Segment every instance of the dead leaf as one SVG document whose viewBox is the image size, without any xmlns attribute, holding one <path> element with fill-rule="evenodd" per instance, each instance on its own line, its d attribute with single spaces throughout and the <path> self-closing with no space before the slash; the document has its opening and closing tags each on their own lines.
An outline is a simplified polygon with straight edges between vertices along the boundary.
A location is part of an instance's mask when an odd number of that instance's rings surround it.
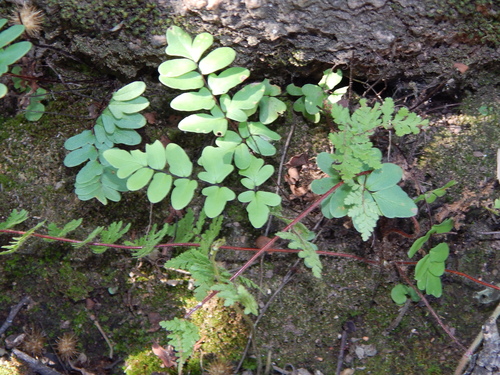
<svg viewBox="0 0 500 375">
<path fill-rule="evenodd" d="M 287 176 L 285 178 L 287 182 L 291 185 L 295 185 L 299 180 L 300 177 L 298 169 L 294 167 L 290 167 L 287 172 Z"/>
<path fill-rule="evenodd" d="M 301 154 L 292 156 L 288 162 L 287 161 L 286 166 L 291 167 L 298 167 L 307 164 L 309 160 L 308 155 L 304 153 Z"/>
<path fill-rule="evenodd" d="M 146 119 L 147 123 L 151 125 L 156 123 L 156 112 L 148 112 L 143 114 Z"/>
<path fill-rule="evenodd" d="M 264 236 L 260 236 L 256 239 L 255 243 L 258 249 L 259 248 L 263 248 L 270 240 L 271 242 L 271 238 Z"/>
<path fill-rule="evenodd" d="M 155 342 L 152 346 L 152 350 L 154 354 L 160 358 L 165 366 L 166 367 L 168 368 L 176 366 L 176 362 L 175 362 L 177 358 L 174 353 L 173 347 L 171 345 L 167 346 L 167 349 L 164 349 L 163 347 L 156 343 Z"/>
<path fill-rule="evenodd" d="M 456 62 L 453 66 L 461 73 L 463 74 L 464 73 L 469 69 L 469 66 L 465 64 Z"/>
<path fill-rule="evenodd" d="M 148 332 L 154 332 L 158 331 L 161 327 L 159 323 L 163 320 L 160 314 L 156 312 L 150 312 L 152 313 L 148 313 L 148 318 L 151 325 L 151 328 L 146 331 Z"/>
</svg>

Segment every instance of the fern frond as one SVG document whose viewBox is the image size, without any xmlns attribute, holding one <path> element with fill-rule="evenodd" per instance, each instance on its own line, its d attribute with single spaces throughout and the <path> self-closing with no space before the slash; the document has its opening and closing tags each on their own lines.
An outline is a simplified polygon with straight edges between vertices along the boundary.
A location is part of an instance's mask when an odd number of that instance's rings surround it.
<svg viewBox="0 0 500 375">
<path fill-rule="evenodd" d="M 169 230 L 169 224 L 165 224 L 161 230 L 157 232 L 157 226 L 158 225 L 154 224 L 149 232 L 149 233 L 133 242 L 129 241 L 126 241 L 125 244 L 133 246 L 142 246 L 142 248 L 132 251 L 134 257 L 143 257 L 149 255 L 167 234 Z"/>
<path fill-rule="evenodd" d="M 33 233 L 45 223 L 45 221 L 39 223 L 33 228 L 24 233 L 23 235 L 19 237 L 15 237 L 11 240 L 10 245 L 5 245 L 1 247 L 8 250 L 1 252 L 0 251 L 0 255 L 3 255 L 10 254 L 18 250 L 28 239 Z"/>
<path fill-rule="evenodd" d="M 177 353 L 179 366 L 182 367 L 182 365 L 193 352 L 195 344 L 200 338 L 199 332 L 197 326 L 191 322 L 185 319 L 174 318 L 173 320 L 159 322 L 160 326 L 170 332 L 167 336 L 170 339 L 169 344 L 173 346 Z"/>
<path fill-rule="evenodd" d="M 91 242 L 104 230 L 104 227 L 103 226 L 99 226 L 90 233 L 85 240 L 81 241 L 82 242 L 74 243 L 72 244 L 74 248 L 78 249 Z"/>
<path fill-rule="evenodd" d="M 48 226 L 48 234 L 49 236 L 58 237 L 63 237 L 68 233 L 74 230 L 80 226 L 82 222 L 82 218 L 79 219 L 70 221 L 66 224 L 65 224 L 63 228 L 59 228 L 56 223 L 50 223 Z M 45 241 L 50 242 L 54 242 L 55 240 L 48 239 L 44 239 Z"/>
<path fill-rule="evenodd" d="M 353 224 L 357 231 L 361 233 L 362 237 L 365 241 L 369 238 L 373 231 L 380 215 L 380 212 L 378 207 L 372 196 L 359 185 L 354 187 L 351 192 L 344 201 L 344 204 L 348 206 L 347 212 L 348 216 L 352 218 Z"/>
<path fill-rule="evenodd" d="M 25 210 L 18 211 L 17 209 L 14 209 L 9 216 L 4 222 L 0 223 L 0 229 L 8 229 L 14 227 L 14 226 L 23 222 L 28 219 L 28 212 Z"/>
<path fill-rule="evenodd" d="M 104 243 L 111 244 L 115 243 L 119 239 L 123 237 L 128 231 L 132 225 L 129 222 L 123 229 L 123 222 L 121 221 L 119 222 L 114 222 L 109 225 L 108 228 L 103 230 L 100 235 L 100 241 Z M 102 254 L 109 248 L 104 246 L 90 246 L 91 250 L 96 254 Z"/>
</svg>

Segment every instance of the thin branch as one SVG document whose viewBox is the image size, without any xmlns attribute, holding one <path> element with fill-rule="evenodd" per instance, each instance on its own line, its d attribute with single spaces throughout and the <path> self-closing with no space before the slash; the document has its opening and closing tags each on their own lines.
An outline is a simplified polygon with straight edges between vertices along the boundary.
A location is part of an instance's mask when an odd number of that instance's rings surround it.
<svg viewBox="0 0 500 375">
<path fill-rule="evenodd" d="M 32 301 L 30 296 L 26 296 L 21 299 L 21 300 L 16 306 L 12 307 L 10 312 L 7 318 L 3 324 L 0 328 L 0 337 L 12 324 L 14 319 L 19 312 L 23 306 L 27 305 Z"/>
<path fill-rule="evenodd" d="M 425 296 L 421 293 L 419 289 L 414 286 L 409 279 L 404 271 L 397 264 L 396 267 L 400 275 L 405 281 L 419 296 L 426 306 L 429 311 L 434 317 L 438 323 L 441 327 L 447 334 L 458 346 L 464 350 L 466 349 L 451 332 L 444 324 L 438 315 L 435 311 L 430 305 Z"/>
</svg>

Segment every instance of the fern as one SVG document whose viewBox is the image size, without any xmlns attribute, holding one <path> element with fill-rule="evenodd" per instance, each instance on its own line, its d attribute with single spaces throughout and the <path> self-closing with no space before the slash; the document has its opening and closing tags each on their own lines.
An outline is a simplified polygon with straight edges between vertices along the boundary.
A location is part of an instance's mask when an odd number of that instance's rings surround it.
<svg viewBox="0 0 500 375">
<path fill-rule="evenodd" d="M 168 344 L 173 346 L 178 354 L 178 358 L 177 360 L 179 369 L 179 373 L 182 373 L 182 366 L 193 351 L 196 343 L 200 338 L 199 332 L 197 326 L 187 320 L 175 318 L 173 320 L 167 321 L 163 321 L 159 323 L 161 327 L 170 332 L 167 336 L 170 340 Z"/>
<path fill-rule="evenodd" d="M 157 231 L 157 226 L 158 225 L 154 224 L 148 234 L 134 241 L 125 241 L 125 245 L 136 246 L 141 246 L 141 248 L 136 250 L 132 250 L 134 257 L 143 257 L 149 255 L 167 234 L 169 230 L 169 225 L 165 223 L 161 230 Z"/>
<path fill-rule="evenodd" d="M 63 228 L 59 228 L 56 223 L 50 223 L 47 228 L 48 228 L 48 234 L 49 236 L 58 237 L 63 237 L 68 233 L 74 230 L 80 226 L 82 222 L 83 218 L 81 218 L 77 220 L 73 220 L 68 223 L 65 224 Z M 48 242 L 52 242 L 56 240 L 46 239 L 44 240 Z"/>
<path fill-rule="evenodd" d="M 118 239 L 122 238 L 128 231 L 130 228 L 131 224 L 127 224 L 123 229 L 123 222 L 122 221 L 118 222 L 114 222 L 110 224 L 108 228 L 103 230 L 100 234 L 100 242 L 104 243 L 111 244 L 115 243 Z M 99 254 L 103 253 L 109 248 L 104 246 L 89 246 L 94 253 Z"/>
<path fill-rule="evenodd" d="M 378 207 L 372 196 L 359 185 L 355 185 L 345 199 L 344 204 L 348 207 L 347 210 L 348 216 L 352 218 L 353 224 L 356 229 L 362 236 L 363 240 L 367 240 L 375 227 L 380 214 Z"/>
<path fill-rule="evenodd" d="M 33 233 L 45 223 L 45 221 L 39 223 L 33 228 L 32 228 L 19 237 L 15 237 L 11 240 L 10 245 L 5 245 L 0 248 L 8 249 L 6 251 L 0 252 L 0 255 L 3 255 L 10 254 L 18 250 L 28 239 Z"/>
<path fill-rule="evenodd" d="M 0 223 L 0 229 L 8 229 L 14 227 L 14 226 L 23 222 L 28 219 L 28 212 L 25 210 L 18 211 L 17 209 L 14 209 L 9 216 L 4 222 Z"/>
<path fill-rule="evenodd" d="M 219 291 L 218 296 L 224 299 L 224 306 L 231 306 L 238 302 L 243 305 L 245 314 L 251 314 L 258 315 L 258 306 L 256 301 L 252 294 L 242 285 L 236 285 L 232 283 L 227 283 L 223 284 L 219 284 L 212 286 L 212 290 Z"/>
</svg>

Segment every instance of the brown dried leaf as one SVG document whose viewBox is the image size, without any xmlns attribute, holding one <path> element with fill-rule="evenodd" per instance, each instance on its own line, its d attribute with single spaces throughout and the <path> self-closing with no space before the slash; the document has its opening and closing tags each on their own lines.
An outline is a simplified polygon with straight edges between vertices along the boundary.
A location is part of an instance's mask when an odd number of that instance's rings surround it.
<svg viewBox="0 0 500 375">
<path fill-rule="evenodd" d="M 469 69 L 469 66 L 465 64 L 457 62 L 452 65 L 461 73 L 463 74 L 464 73 Z"/>
<path fill-rule="evenodd" d="M 164 349 L 163 347 L 156 343 L 155 342 L 152 346 L 152 350 L 154 354 L 160 358 L 165 366 L 166 367 L 168 368 L 176 366 L 176 362 L 175 362 L 177 358 L 174 353 L 173 347 L 171 345 L 167 346 L 167 349 Z"/>
<path fill-rule="evenodd" d="M 308 155 L 305 153 L 301 154 L 292 156 L 286 165 L 286 166 L 291 167 L 299 167 L 308 163 Z"/>
</svg>

